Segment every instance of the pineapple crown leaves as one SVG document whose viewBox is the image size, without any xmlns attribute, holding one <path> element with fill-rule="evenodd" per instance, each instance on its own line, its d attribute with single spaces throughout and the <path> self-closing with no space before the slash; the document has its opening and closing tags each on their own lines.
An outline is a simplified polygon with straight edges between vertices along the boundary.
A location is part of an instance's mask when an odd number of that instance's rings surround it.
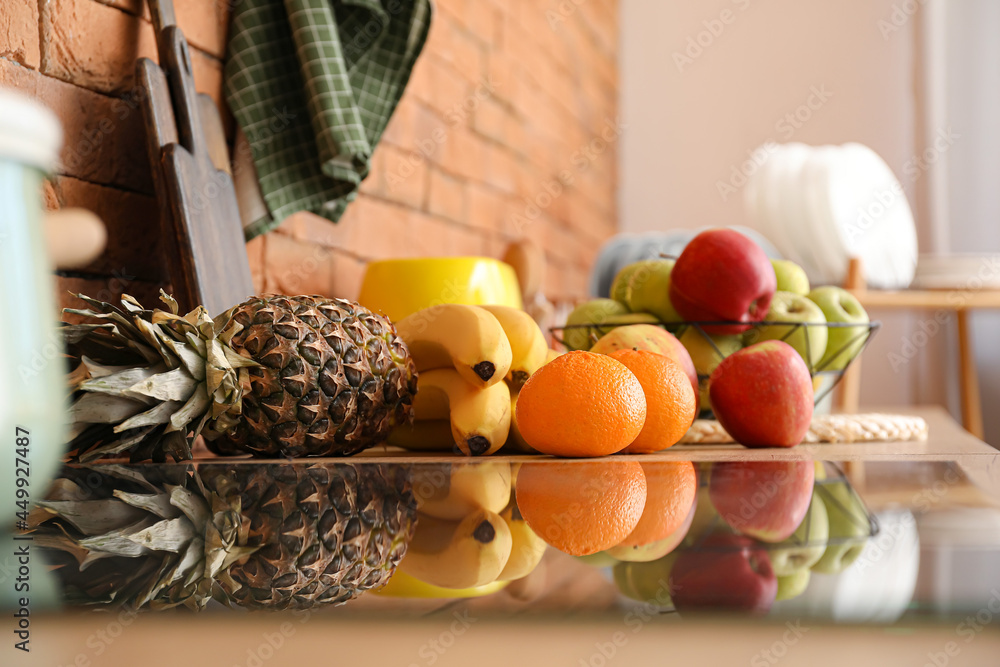
<svg viewBox="0 0 1000 667">
<path fill-rule="evenodd" d="M 182 605 L 201 610 L 220 591 L 215 583 L 232 565 L 254 553 L 258 547 L 241 546 L 248 530 L 243 524 L 239 495 L 223 498 L 205 487 L 196 471 L 185 470 L 177 484 L 152 484 L 133 469 L 112 465 L 69 469 L 54 483 L 47 496 L 32 513 L 33 537 L 38 546 L 64 551 L 76 560 L 80 575 L 74 583 L 78 592 L 68 596 L 78 602 L 95 603 L 128 602 L 136 607 L 167 608 Z M 73 471 L 98 474 L 114 489 L 109 497 L 94 498 L 71 478 Z M 111 558 L 128 559 L 126 567 L 111 567 L 93 574 L 97 564 Z"/>
<path fill-rule="evenodd" d="M 176 301 L 161 290 L 161 298 L 168 310 L 146 310 L 130 295 L 122 295 L 122 309 L 80 294 L 75 295 L 91 308 L 65 310 L 97 322 L 64 327 L 65 342 L 81 363 L 67 378 L 76 397 L 72 407 L 74 445 L 83 461 L 131 450 L 134 459 L 148 456 L 162 460 L 169 454 L 176 460 L 191 458 L 190 444 L 203 430 L 208 437 L 229 431 L 236 423 L 241 412 L 243 372 L 258 363 L 235 352 L 228 344 L 243 326 L 230 319 L 231 310 L 212 320 L 201 305 L 182 317 Z"/>
</svg>

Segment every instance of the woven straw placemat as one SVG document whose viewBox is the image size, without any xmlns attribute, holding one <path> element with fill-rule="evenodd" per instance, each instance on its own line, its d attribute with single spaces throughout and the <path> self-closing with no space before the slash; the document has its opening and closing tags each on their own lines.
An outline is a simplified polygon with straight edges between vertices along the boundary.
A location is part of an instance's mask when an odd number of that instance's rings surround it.
<svg viewBox="0 0 1000 667">
<path fill-rule="evenodd" d="M 871 413 L 873 414 L 847 414 L 819 415 L 814 417 L 809 430 L 802 442 L 806 443 L 892 441 L 923 440 L 927 438 L 928 428 L 924 418 L 914 416 Z M 679 442 L 687 444 L 726 444 L 735 442 L 717 421 L 698 419 Z"/>
</svg>

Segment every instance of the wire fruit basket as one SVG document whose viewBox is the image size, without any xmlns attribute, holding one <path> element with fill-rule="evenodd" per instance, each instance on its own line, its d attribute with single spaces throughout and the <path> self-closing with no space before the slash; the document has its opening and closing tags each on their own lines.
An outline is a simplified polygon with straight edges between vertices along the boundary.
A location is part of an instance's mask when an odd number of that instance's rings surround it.
<svg viewBox="0 0 1000 667">
<path fill-rule="evenodd" d="M 553 338 L 569 351 L 587 350 L 602 337 L 614 329 L 644 325 L 653 325 L 664 329 L 680 339 L 693 328 L 714 358 L 707 364 L 695 364 L 713 368 L 728 355 L 719 344 L 719 337 L 715 337 L 706 330 L 722 326 L 749 327 L 741 334 L 738 349 L 765 340 L 781 340 L 793 345 L 804 359 L 815 386 L 814 401 L 817 405 L 830 394 L 853 362 L 859 357 L 881 325 L 878 321 L 860 323 L 824 322 L 761 321 L 748 323 L 731 321 L 633 322 L 609 322 L 574 324 L 550 328 Z M 699 385 L 703 392 L 707 386 L 709 374 L 698 373 Z M 822 351 L 816 350 L 819 338 L 830 341 Z M 830 335 L 848 329 L 848 334 Z M 710 416 L 710 411 L 705 410 L 701 416 Z M 824 329 L 824 336 L 817 330 Z"/>
</svg>

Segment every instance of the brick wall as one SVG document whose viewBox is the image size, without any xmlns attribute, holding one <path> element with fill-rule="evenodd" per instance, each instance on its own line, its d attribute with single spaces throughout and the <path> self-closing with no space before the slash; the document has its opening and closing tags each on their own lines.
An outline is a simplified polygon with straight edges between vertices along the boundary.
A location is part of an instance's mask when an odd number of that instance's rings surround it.
<svg viewBox="0 0 1000 667">
<path fill-rule="evenodd" d="M 404 97 L 375 154 L 372 172 L 339 225 L 305 214 L 294 215 L 277 230 L 247 244 L 257 289 L 356 297 L 366 260 L 415 255 L 500 255 L 510 240 L 529 236 L 545 249 L 548 263 L 544 289 L 556 301 L 584 296 L 587 273 L 600 244 L 616 230 L 617 70 L 618 0 L 438 0 L 429 40 Z M 125 289 L 145 300 L 166 282 L 166 270 L 154 249 L 159 232 L 140 113 L 129 98 L 135 58 L 156 56 L 152 30 L 142 0 L 5 0 L 0 7 L 0 84 L 21 88 L 53 108 L 67 129 L 61 167 L 46 195 L 50 206 L 83 206 L 98 212 L 110 228 L 111 244 L 106 255 L 88 269 L 60 277 L 60 287 L 110 296 Z M 219 100 L 227 18 L 226 2 L 174 0 L 179 23 L 191 43 L 197 88 Z"/>
</svg>

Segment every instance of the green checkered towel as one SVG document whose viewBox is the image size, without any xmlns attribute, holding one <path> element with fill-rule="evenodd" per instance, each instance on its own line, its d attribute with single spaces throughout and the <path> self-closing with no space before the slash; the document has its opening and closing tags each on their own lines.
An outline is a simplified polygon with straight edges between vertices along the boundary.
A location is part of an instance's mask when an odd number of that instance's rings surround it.
<svg viewBox="0 0 1000 667">
<path fill-rule="evenodd" d="M 293 212 L 308 210 L 336 222 L 368 173 L 372 153 L 400 98 L 427 35 L 431 17 L 430 0 L 242 0 L 234 4 L 225 75 L 224 93 L 236 120 L 249 141 L 262 192 L 270 214 L 245 229 L 248 239 L 271 229 Z"/>
</svg>

